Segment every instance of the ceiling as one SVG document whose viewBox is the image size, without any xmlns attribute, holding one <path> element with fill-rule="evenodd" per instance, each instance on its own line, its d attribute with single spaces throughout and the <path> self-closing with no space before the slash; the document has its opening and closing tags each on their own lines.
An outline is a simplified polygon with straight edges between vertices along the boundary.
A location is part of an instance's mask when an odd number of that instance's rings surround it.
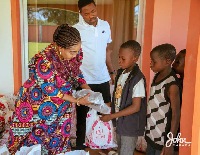
<svg viewBox="0 0 200 155">
<path fill-rule="evenodd" d="M 78 2 L 78 0 L 27 0 L 28 2 L 28 4 L 77 4 Z M 112 4 L 113 0 L 95 0 L 96 4 Z"/>
</svg>

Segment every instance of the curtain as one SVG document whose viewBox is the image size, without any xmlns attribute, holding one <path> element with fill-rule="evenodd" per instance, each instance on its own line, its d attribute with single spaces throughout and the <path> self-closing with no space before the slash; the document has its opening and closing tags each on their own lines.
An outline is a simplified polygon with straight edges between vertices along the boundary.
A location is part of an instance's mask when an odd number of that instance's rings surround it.
<svg viewBox="0 0 200 155">
<path fill-rule="evenodd" d="M 114 68 L 117 69 L 118 69 L 118 52 L 121 44 L 129 40 L 136 40 L 137 32 L 137 27 L 134 27 L 134 20 L 135 4 L 135 0 L 113 0 L 113 15 L 112 32 L 112 37 L 113 41 L 111 45 L 111 49 L 113 50 L 112 55 L 111 55 Z"/>
</svg>

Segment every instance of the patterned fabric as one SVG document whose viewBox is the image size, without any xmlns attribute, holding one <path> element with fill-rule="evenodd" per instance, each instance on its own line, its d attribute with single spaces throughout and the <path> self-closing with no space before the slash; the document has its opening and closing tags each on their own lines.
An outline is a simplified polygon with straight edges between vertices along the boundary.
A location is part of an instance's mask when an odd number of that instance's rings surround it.
<svg viewBox="0 0 200 155">
<path fill-rule="evenodd" d="M 9 139 L 9 151 L 13 154 L 23 146 L 30 146 L 38 144 L 41 144 L 42 148 L 42 155 L 51 154 L 56 154 L 64 152 L 70 151 L 70 137 L 69 139 L 71 124 L 71 108 L 72 106 L 70 102 L 62 100 L 64 94 L 72 95 L 72 86 L 79 86 L 86 83 L 81 72 L 79 68 L 81 64 L 82 56 L 82 52 L 79 52 L 76 57 L 71 60 L 62 60 L 58 53 L 52 44 L 44 50 L 35 55 L 30 61 L 29 68 L 31 73 L 33 73 L 27 81 L 23 85 L 20 89 L 18 93 L 18 97 L 16 101 L 15 109 L 15 113 L 13 115 L 13 120 L 10 126 Z"/>
<path fill-rule="evenodd" d="M 168 90 L 171 85 L 178 85 L 177 82 L 177 78 L 174 72 L 172 71 L 168 76 L 156 84 L 154 80 L 151 86 L 149 100 L 147 108 L 147 118 L 146 137 L 147 143 L 148 143 L 154 148 L 158 150 L 161 150 L 164 145 L 166 141 L 166 137 L 169 131 L 170 131 L 171 119 L 172 116 L 171 109 L 170 101 L 167 95 Z M 157 76 L 157 74 L 154 79 L 155 80 Z"/>
</svg>

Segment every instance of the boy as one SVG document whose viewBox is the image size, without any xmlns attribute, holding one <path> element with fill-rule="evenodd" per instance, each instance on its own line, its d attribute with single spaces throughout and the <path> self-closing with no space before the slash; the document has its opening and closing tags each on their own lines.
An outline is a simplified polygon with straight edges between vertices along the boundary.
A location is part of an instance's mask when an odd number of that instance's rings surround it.
<svg viewBox="0 0 200 155">
<path fill-rule="evenodd" d="M 133 40 L 131 40 L 122 44 L 119 51 L 119 62 L 120 68 L 116 77 L 112 103 L 112 114 L 107 115 L 103 115 L 101 118 L 102 121 L 106 122 L 113 119 L 114 126 L 116 123 L 116 117 L 117 119 L 117 123 L 116 128 L 118 148 L 118 155 L 133 155 L 135 149 L 136 143 L 138 136 L 142 136 L 144 134 L 146 121 L 146 110 L 147 106 L 146 95 L 146 81 L 144 76 L 136 63 L 137 62 L 141 52 L 141 47 L 139 43 Z"/>
<path fill-rule="evenodd" d="M 147 120 L 146 133 L 145 137 L 147 142 L 147 150 L 146 155 L 160 155 L 161 153 L 165 155 L 174 155 L 173 145 L 166 145 L 167 138 L 175 138 L 179 124 L 180 118 L 180 99 L 178 83 L 176 75 L 174 71 L 172 70 L 171 65 L 176 55 L 176 51 L 175 47 L 169 44 L 163 44 L 156 47 L 152 50 L 150 54 L 151 58 L 151 62 L 150 66 L 153 72 L 157 73 L 155 76 L 151 86 L 149 101 L 147 107 Z M 168 133 L 172 133 L 169 136 Z"/>
</svg>

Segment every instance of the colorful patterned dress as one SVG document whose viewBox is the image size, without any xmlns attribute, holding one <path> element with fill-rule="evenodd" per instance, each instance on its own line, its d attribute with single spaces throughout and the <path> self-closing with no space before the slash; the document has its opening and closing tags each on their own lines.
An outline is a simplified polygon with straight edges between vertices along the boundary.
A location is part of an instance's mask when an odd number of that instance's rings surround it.
<svg viewBox="0 0 200 155">
<path fill-rule="evenodd" d="M 81 85 L 86 83 L 81 72 L 79 68 L 81 64 L 82 58 L 82 52 L 79 52 L 76 57 L 71 60 L 62 60 L 52 44 L 42 51 L 37 54 L 30 60 L 29 69 L 32 74 L 28 80 L 23 84 L 18 93 L 18 97 L 16 101 L 16 108 L 10 128 L 9 145 L 9 151 L 13 154 L 23 146 L 30 146 L 38 144 L 41 144 L 42 148 L 42 155 L 63 153 L 69 151 L 70 151 L 70 138 L 69 138 L 71 123 L 71 103 L 67 101 L 61 100 L 64 94 L 72 95 L 72 87 L 77 87 Z"/>
</svg>

